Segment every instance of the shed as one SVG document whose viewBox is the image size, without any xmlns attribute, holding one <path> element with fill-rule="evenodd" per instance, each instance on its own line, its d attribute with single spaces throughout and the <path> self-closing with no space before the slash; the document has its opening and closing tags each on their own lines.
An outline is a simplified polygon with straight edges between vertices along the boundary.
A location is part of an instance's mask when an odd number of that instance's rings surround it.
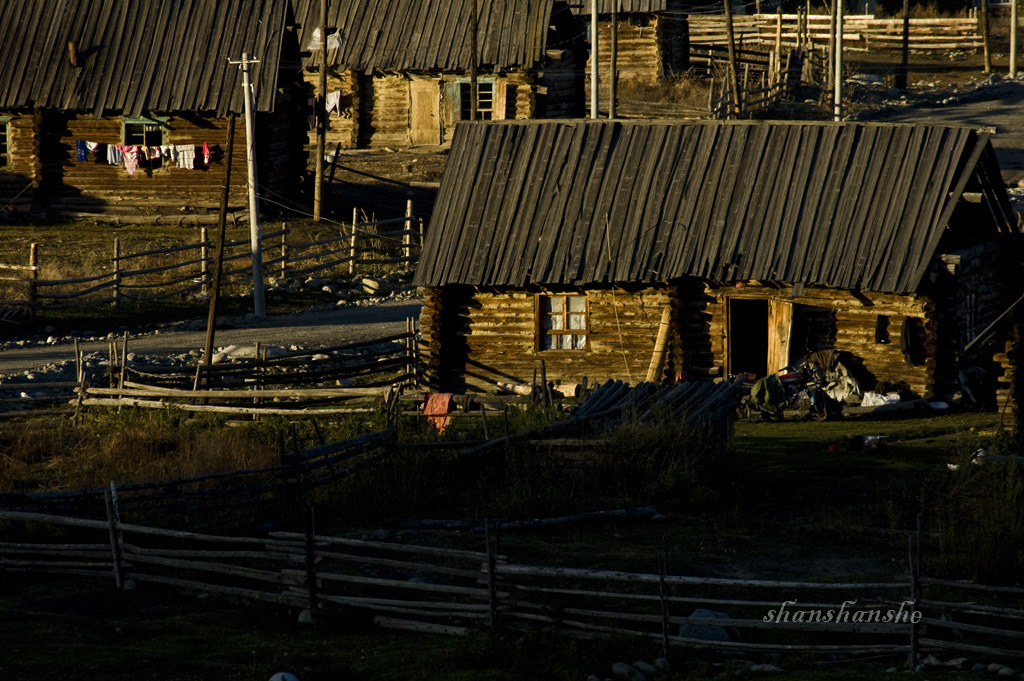
<svg viewBox="0 0 1024 681">
<path fill-rule="evenodd" d="M 260 62 L 253 67 L 261 189 L 284 192 L 303 168 L 302 145 L 303 127 L 297 127 L 297 142 L 289 142 L 291 91 L 286 84 L 298 71 L 298 48 L 294 34 L 286 30 L 287 0 L 0 0 L 0 119 L 0 199 L 65 215 L 101 215 L 132 220 L 212 221 L 222 193 L 227 118 L 243 111 L 242 76 L 238 66 L 227 63 L 246 52 Z M 242 209 L 246 204 L 244 119 L 238 120 L 230 207 Z M 292 67 L 281 57 L 290 46 Z"/>
<path fill-rule="evenodd" d="M 1016 249 L 1018 218 L 1010 205 L 987 134 L 965 128 L 861 123 L 741 122 L 520 122 L 459 125 L 415 279 L 424 297 L 421 324 L 428 381 L 437 388 L 456 391 L 490 388 L 500 382 L 528 384 L 542 359 L 551 382 L 645 378 L 664 319 L 667 342 L 661 377 L 717 380 L 732 374 L 776 372 L 808 353 L 829 348 L 852 354 L 868 384 L 892 383 L 921 396 L 948 396 L 956 392 L 967 344 L 1020 295 L 1022 270 Z"/>
<path fill-rule="evenodd" d="M 448 144 L 455 122 L 470 117 L 470 70 L 475 60 L 478 73 L 477 116 L 485 120 L 578 116 L 582 106 L 582 80 L 577 64 L 580 41 L 573 16 L 562 0 L 477 0 L 477 54 L 471 52 L 472 0 L 331 0 L 326 44 L 328 113 L 327 149 Z M 304 75 L 313 98 L 317 90 L 324 43 L 319 34 L 320 0 L 294 0 L 301 45 L 308 55 L 304 60 Z M 311 126 L 309 139 L 312 146 L 315 133 Z"/>
<path fill-rule="evenodd" d="M 683 75 L 689 67 L 689 39 L 688 14 L 693 4 L 690 0 L 598 0 L 598 60 L 601 107 L 610 98 L 610 61 L 612 37 L 612 6 L 617 8 L 617 51 L 616 68 L 621 89 L 634 89 L 640 92 L 661 81 Z M 589 37 L 592 0 L 577 0 L 571 6 L 581 21 L 581 28 Z M 592 73 L 590 56 L 587 57 L 586 74 Z M 590 77 L 586 82 L 586 97 L 590 96 Z"/>
</svg>

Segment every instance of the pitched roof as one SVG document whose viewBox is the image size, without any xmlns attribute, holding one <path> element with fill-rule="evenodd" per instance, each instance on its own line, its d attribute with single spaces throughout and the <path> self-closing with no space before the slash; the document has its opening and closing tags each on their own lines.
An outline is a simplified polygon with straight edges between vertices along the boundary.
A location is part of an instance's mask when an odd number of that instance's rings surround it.
<svg viewBox="0 0 1024 681">
<path fill-rule="evenodd" d="M 243 51 L 262 61 L 254 69 L 258 111 L 272 111 L 288 0 L 0 0 L 0 108 L 43 108 L 90 111 L 99 117 L 104 111 L 139 117 L 144 112 L 194 111 L 215 112 L 220 115 L 243 110 L 240 68 L 227 63 L 228 58 L 239 59 Z M 76 43 L 79 67 L 71 65 L 68 42 Z"/>
<path fill-rule="evenodd" d="M 328 63 L 343 69 L 398 71 L 467 70 L 472 62 L 470 51 L 471 0 L 331 0 L 328 7 L 329 34 L 340 30 L 340 47 L 334 47 L 328 39 Z M 555 0 L 477 0 L 478 26 L 478 64 L 495 68 L 530 68 L 543 60 Z M 320 42 L 312 36 L 320 23 L 320 0 L 294 0 L 296 20 L 299 24 L 300 46 L 307 51 Z M 319 50 L 314 50 L 312 62 L 319 63 Z"/>
<path fill-rule="evenodd" d="M 458 125 L 415 280 L 419 285 L 467 284 L 489 286 L 654 282 L 689 276 L 718 281 L 761 280 L 900 293 L 915 291 L 945 229 L 957 199 L 966 188 L 983 192 L 995 219 L 986 225 L 971 225 L 975 239 L 1013 228 L 1012 213 L 987 136 L 966 128 L 881 124 L 710 122 L 509 121 Z"/>
</svg>

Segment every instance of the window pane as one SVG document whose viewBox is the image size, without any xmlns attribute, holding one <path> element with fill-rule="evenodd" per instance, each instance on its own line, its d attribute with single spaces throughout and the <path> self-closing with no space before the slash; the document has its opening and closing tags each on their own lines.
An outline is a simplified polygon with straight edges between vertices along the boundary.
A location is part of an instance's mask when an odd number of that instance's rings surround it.
<svg viewBox="0 0 1024 681">
<path fill-rule="evenodd" d="M 563 301 L 561 297 L 556 296 L 547 298 L 549 302 L 550 306 L 550 310 L 554 312 L 561 312 L 563 309 Z"/>
<path fill-rule="evenodd" d="M 552 315 L 547 318 L 550 320 L 551 324 L 550 328 L 556 330 L 564 330 L 563 319 L 561 315 Z"/>
<path fill-rule="evenodd" d="M 569 311 L 581 313 L 585 312 L 586 308 L 586 299 L 582 296 L 571 296 L 567 298 Z"/>
<path fill-rule="evenodd" d="M 6 167 L 9 163 L 8 149 L 9 129 L 9 123 L 0 123 L 0 167 Z"/>
<path fill-rule="evenodd" d="M 543 334 L 541 338 L 541 350 L 548 350 L 553 349 L 555 340 L 558 336 L 547 335 L 549 334 Z"/>
<path fill-rule="evenodd" d="M 581 314 L 569 314 L 568 317 L 569 325 L 569 329 L 573 329 L 580 330 L 585 329 L 585 316 Z"/>
<path fill-rule="evenodd" d="M 567 335 L 559 335 L 555 337 L 558 339 L 558 345 L 559 349 L 571 349 L 571 336 Z"/>
<path fill-rule="evenodd" d="M 582 350 L 586 349 L 586 336 L 580 335 L 572 335 L 573 343 L 573 348 L 578 350 Z"/>
</svg>

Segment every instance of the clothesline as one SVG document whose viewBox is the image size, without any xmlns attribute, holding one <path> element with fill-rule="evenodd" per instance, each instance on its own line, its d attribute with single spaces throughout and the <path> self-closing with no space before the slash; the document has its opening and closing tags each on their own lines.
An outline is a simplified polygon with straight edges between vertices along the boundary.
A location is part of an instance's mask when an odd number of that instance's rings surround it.
<svg viewBox="0 0 1024 681">
<path fill-rule="evenodd" d="M 95 143 L 84 140 L 76 140 L 76 161 L 86 162 L 90 153 L 95 154 L 98 160 L 102 157 L 100 148 L 106 145 L 106 162 L 111 165 L 123 166 L 129 175 L 134 175 L 138 168 L 140 160 L 170 162 L 180 168 L 194 170 L 198 145 L 162 145 L 156 146 Z M 207 166 L 211 163 L 211 153 L 208 143 L 204 142 L 201 146 L 201 156 L 203 164 Z"/>
</svg>

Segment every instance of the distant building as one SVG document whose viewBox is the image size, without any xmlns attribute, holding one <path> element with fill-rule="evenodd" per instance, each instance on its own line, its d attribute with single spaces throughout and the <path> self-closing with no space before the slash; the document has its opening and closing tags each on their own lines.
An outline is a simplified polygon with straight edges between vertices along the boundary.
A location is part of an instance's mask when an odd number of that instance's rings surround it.
<svg viewBox="0 0 1024 681">
<path fill-rule="evenodd" d="M 971 362 L 998 373 L 993 353 L 971 356 L 965 348 L 1022 293 L 1018 222 L 1001 181 L 988 135 L 970 129 L 933 126 L 788 122 L 521 122 L 458 127 L 415 278 L 425 299 L 421 320 L 427 379 L 434 388 L 451 391 L 491 389 L 499 382 L 529 384 L 542 359 L 551 382 L 644 379 L 666 309 L 669 328 L 664 377 L 715 380 L 737 373 L 770 374 L 817 350 L 834 349 L 852 355 L 868 390 L 887 382 L 923 397 L 947 397 L 959 390 L 959 371 Z"/>
<path fill-rule="evenodd" d="M 294 127 L 292 121 L 304 116 L 305 99 L 295 102 L 289 82 L 297 82 L 298 61 L 296 36 L 285 27 L 289 0 L 0 0 L 0 137 L 0 200 L 27 209 L 31 206 L 58 215 L 101 215 L 133 222 L 158 219 L 182 222 L 213 221 L 221 199 L 228 114 L 243 112 L 241 73 L 228 59 L 239 59 L 243 50 L 261 62 L 253 67 L 259 145 L 257 151 L 261 189 L 285 194 L 305 166 L 301 149 L 304 126 Z M 244 210 L 246 193 L 244 118 L 238 117 L 229 209 Z M 290 45 L 292 66 L 284 58 Z"/>
<path fill-rule="evenodd" d="M 562 0 L 477 0 L 477 55 L 471 54 L 471 0 L 333 0 L 329 4 L 327 47 L 328 149 L 342 148 L 423 145 L 438 145 L 450 142 L 455 123 L 470 118 L 470 69 L 475 59 L 478 74 L 477 115 L 480 120 L 552 118 L 580 116 L 582 104 L 581 44 L 574 18 Z M 301 45 L 304 51 L 303 73 L 312 97 L 318 96 L 319 67 L 324 58 L 319 29 L 320 0 L 293 0 Z M 316 136 L 310 125 L 310 145 Z"/>
</svg>

